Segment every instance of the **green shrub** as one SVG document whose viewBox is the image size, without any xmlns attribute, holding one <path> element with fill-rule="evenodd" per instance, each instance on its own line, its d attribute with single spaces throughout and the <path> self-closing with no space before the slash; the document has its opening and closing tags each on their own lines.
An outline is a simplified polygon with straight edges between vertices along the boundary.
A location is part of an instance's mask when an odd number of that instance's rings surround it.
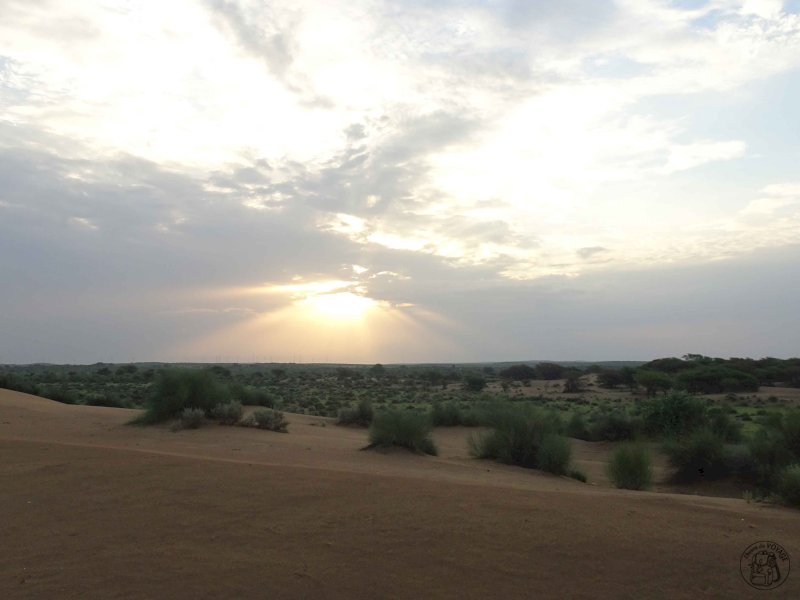
<svg viewBox="0 0 800 600">
<path fill-rule="evenodd" d="M 673 392 L 664 396 L 647 401 L 642 406 L 642 411 L 645 427 L 648 433 L 670 437 L 680 436 L 705 427 L 707 423 L 706 417 L 707 405 L 701 400 L 683 392 Z"/>
<path fill-rule="evenodd" d="M 236 401 L 216 405 L 211 411 L 211 417 L 223 425 L 236 425 L 242 417 L 243 409 L 242 404 Z"/>
<path fill-rule="evenodd" d="M 163 421 L 179 416 L 185 408 L 196 408 L 208 414 L 216 405 L 230 402 L 230 392 L 226 385 L 219 382 L 210 370 L 201 370 L 170 368 L 161 370 L 158 374 L 154 383 L 152 393 L 149 399 L 145 413 L 134 422 L 141 423 L 154 423 Z"/>
<path fill-rule="evenodd" d="M 101 394 L 90 394 L 84 398 L 84 404 L 91 406 L 97 406 L 119 408 L 129 408 L 130 406 L 128 402 L 123 399 L 113 395 L 99 393 Z"/>
<path fill-rule="evenodd" d="M 203 410 L 198 408 L 185 408 L 180 414 L 179 420 L 173 427 L 173 431 L 184 429 L 196 429 L 203 425 L 205 418 L 205 414 Z"/>
<path fill-rule="evenodd" d="M 582 414 L 578 413 L 573 413 L 565 427 L 565 434 L 572 438 L 584 440 L 590 440 L 591 438 L 590 432 L 587 426 Z"/>
<path fill-rule="evenodd" d="M 370 447 L 383 447 L 394 446 L 403 447 L 418 453 L 436 455 L 438 452 L 430 436 L 432 425 L 427 414 L 410 411 L 389 410 L 377 414 L 373 420 L 369 433 Z"/>
<path fill-rule="evenodd" d="M 454 402 L 437 402 L 432 405 L 431 416 L 431 421 L 434 426 L 455 426 L 462 425 L 464 419 L 461 411 L 458 405 Z"/>
<path fill-rule="evenodd" d="M 730 413 L 721 408 L 713 408 L 708 411 L 708 423 L 710 430 L 719 436 L 725 441 L 731 443 L 738 443 L 742 441 L 741 426 L 732 418 Z"/>
<path fill-rule="evenodd" d="M 78 398 L 76 394 L 65 386 L 64 385 L 56 387 L 52 386 L 44 386 L 39 389 L 39 392 L 42 397 L 64 404 L 74 405 L 79 404 Z"/>
<path fill-rule="evenodd" d="M 726 477 L 732 474 L 727 458 L 723 439 L 712 431 L 706 430 L 701 430 L 681 439 L 668 442 L 664 445 L 664 451 L 668 456 L 671 466 L 676 469 L 673 477 L 674 481 L 684 482 L 704 480 L 712 480 Z"/>
<path fill-rule="evenodd" d="M 636 443 L 628 442 L 617 447 L 612 454 L 607 470 L 608 476 L 617 488 L 637 490 L 644 490 L 651 486 L 653 476 L 652 467 L 652 461 L 649 453 L 645 447 Z"/>
<path fill-rule="evenodd" d="M 362 399 L 355 407 L 345 408 L 340 410 L 338 416 L 337 423 L 341 425 L 355 425 L 363 427 L 369 427 L 374 418 L 374 410 L 370 401 L 366 399 Z"/>
<path fill-rule="evenodd" d="M 257 410 L 240 422 L 241 425 L 278 432 L 288 432 L 288 422 L 282 412 L 267 408 Z"/>
<path fill-rule="evenodd" d="M 235 382 L 230 388 L 232 397 L 243 405 L 256 406 L 271 408 L 275 407 L 275 398 L 266 390 L 249 386 L 244 386 Z"/>
<path fill-rule="evenodd" d="M 759 469 L 750 449 L 747 445 L 741 444 L 736 444 L 732 445 L 726 445 L 724 451 L 724 460 L 731 475 L 747 482 L 756 482 L 758 479 Z"/>
<path fill-rule="evenodd" d="M 569 477 L 585 483 L 587 482 L 587 478 L 585 474 L 577 469 L 571 469 L 568 474 Z"/>
<path fill-rule="evenodd" d="M 563 475 L 567 473 L 571 461 L 572 449 L 569 439 L 559 434 L 551 433 L 543 437 L 542 441 L 537 453 L 537 465 L 539 469 L 548 472 L 558 475 Z"/>
<path fill-rule="evenodd" d="M 594 441 L 616 441 L 631 440 L 637 437 L 641 427 L 640 423 L 621 411 L 600 413 L 589 429 L 590 439 Z"/>
<path fill-rule="evenodd" d="M 468 440 L 471 454 L 479 458 L 491 458 L 509 464 L 530 468 L 538 468 L 538 453 L 543 441 L 547 435 L 560 433 L 560 423 L 557 416 L 537 410 L 513 409 L 497 410 L 490 416 L 492 430 L 470 436 Z"/>
<path fill-rule="evenodd" d="M 784 503 L 795 507 L 800 508 L 800 462 L 789 466 L 782 471 L 778 480 L 777 489 L 778 495 Z"/>
</svg>

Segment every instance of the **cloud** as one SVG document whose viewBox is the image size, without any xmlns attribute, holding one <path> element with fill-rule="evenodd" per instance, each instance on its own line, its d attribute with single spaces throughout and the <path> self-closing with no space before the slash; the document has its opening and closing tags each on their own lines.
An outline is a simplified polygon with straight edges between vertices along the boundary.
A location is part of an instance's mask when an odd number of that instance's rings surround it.
<svg viewBox="0 0 800 600">
<path fill-rule="evenodd" d="M 31 325 L 39 314 L 51 327 L 67 321 L 130 333 L 138 353 L 146 349 L 148 326 L 158 346 L 191 320 L 199 335 L 282 311 L 294 301 L 283 286 L 343 281 L 341 291 L 412 311 L 435 330 L 465 345 L 470 324 L 480 322 L 510 337 L 514 354 L 527 348 L 510 325 L 532 303 L 547 316 L 531 318 L 529 332 L 576 320 L 600 284 L 643 271 L 742 260 L 756 252 L 780 252 L 799 239 L 798 192 L 789 155 L 762 142 L 767 130 L 792 150 L 792 86 L 781 87 L 788 101 L 775 103 L 763 81 L 793 81 L 800 62 L 800 16 L 769 0 L 690 2 L 641 1 L 532 3 L 514 0 L 422 2 L 250 2 L 242 0 L 177 0 L 166 6 L 81 0 L 68 3 L 6 2 L 0 36 L 0 275 L 16 283 L 0 302 L 8 320 Z M 37 347 L 17 327 L 14 339 L 34 355 Z M 70 348 L 67 326 L 59 333 L 64 353 Z M 696 115 L 719 113 L 727 119 L 702 119 Z M 609 300 L 609 323 L 620 322 Z M 138 333 L 127 319 L 149 324 Z M 452 328 L 435 320 L 453 314 Z M 281 294 L 253 293 L 266 288 L 284 290 Z M 639 327 L 632 340 L 647 338 Z"/>
</svg>

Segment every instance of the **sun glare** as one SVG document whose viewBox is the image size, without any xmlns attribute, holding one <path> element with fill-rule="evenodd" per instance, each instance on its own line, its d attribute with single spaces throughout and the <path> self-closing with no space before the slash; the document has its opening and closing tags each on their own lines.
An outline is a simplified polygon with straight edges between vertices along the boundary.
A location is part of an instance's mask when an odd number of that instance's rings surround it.
<svg viewBox="0 0 800 600">
<path fill-rule="evenodd" d="M 301 304 L 308 307 L 320 316 L 330 319 L 347 320 L 354 320 L 363 318 L 366 314 L 376 303 L 372 299 L 349 292 L 334 293 L 313 295 L 302 300 Z"/>
</svg>

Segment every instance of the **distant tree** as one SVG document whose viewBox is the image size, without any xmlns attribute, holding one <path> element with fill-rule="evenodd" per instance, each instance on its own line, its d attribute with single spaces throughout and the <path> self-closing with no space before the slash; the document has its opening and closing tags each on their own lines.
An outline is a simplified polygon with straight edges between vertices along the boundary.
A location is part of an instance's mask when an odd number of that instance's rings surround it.
<svg viewBox="0 0 800 600">
<path fill-rule="evenodd" d="M 486 387 L 487 383 L 485 379 L 481 376 L 472 374 L 466 376 L 464 380 L 464 384 L 467 390 L 474 392 L 480 392 Z"/>
<path fill-rule="evenodd" d="M 665 392 L 673 386 L 673 382 L 671 377 L 665 373 L 657 371 L 643 370 L 639 370 L 634 377 L 635 380 L 638 385 L 645 388 L 648 397 L 652 397 L 659 391 Z"/>
<path fill-rule="evenodd" d="M 374 365 L 370 368 L 370 375 L 374 377 L 382 377 L 386 374 L 386 370 L 383 365 L 378 363 Z"/>
<path fill-rule="evenodd" d="M 571 372 L 567 374 L 564 386 L 563 393 L 579 393 L 582 391 L 580 378 L 580 374 L 576 372 Z"/>
<path fill-rule="evenodd" d="M 525 364 L 517 364 L 519 365 L 514 365 L 500 371 L 499 375 L 503 378 L 514 381 L 528 381 L 537 377 L 537 371 L 532 367 Z"/>
<path fill-rule="evenodd" d="M 601 387 L 609 389 L 613 389 L 617 387 L 625 384 L 625 377 L 621 371 L 609 369 L 607 370 L 603 370 L 598 373 L 598 381 Z"/>
<path fill-rule="evenodd" d="M 563 366 L 553 363 L 540 363 L 536 365 L 535 370 L 539 378 L 545 380 L 551 380 L 562 379 L 565 375 L 565 369 Z"/>
</svg>

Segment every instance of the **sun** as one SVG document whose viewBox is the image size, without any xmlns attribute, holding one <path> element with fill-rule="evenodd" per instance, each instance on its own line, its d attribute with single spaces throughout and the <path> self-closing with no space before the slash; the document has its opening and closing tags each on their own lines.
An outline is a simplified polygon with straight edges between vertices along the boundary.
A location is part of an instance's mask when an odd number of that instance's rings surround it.
<svg viewBox="0 0 800 600">
<path fill-rule="evenodd" d="M 375 306 L 376 302 L 370 298 L 349 292 L 338 292 L 336 293 L 318 294 L 307 297 L 301 303 L 318 315 L 329 319 L 342 320 L 357 320 L 362 318 Z"/>
</svg>

